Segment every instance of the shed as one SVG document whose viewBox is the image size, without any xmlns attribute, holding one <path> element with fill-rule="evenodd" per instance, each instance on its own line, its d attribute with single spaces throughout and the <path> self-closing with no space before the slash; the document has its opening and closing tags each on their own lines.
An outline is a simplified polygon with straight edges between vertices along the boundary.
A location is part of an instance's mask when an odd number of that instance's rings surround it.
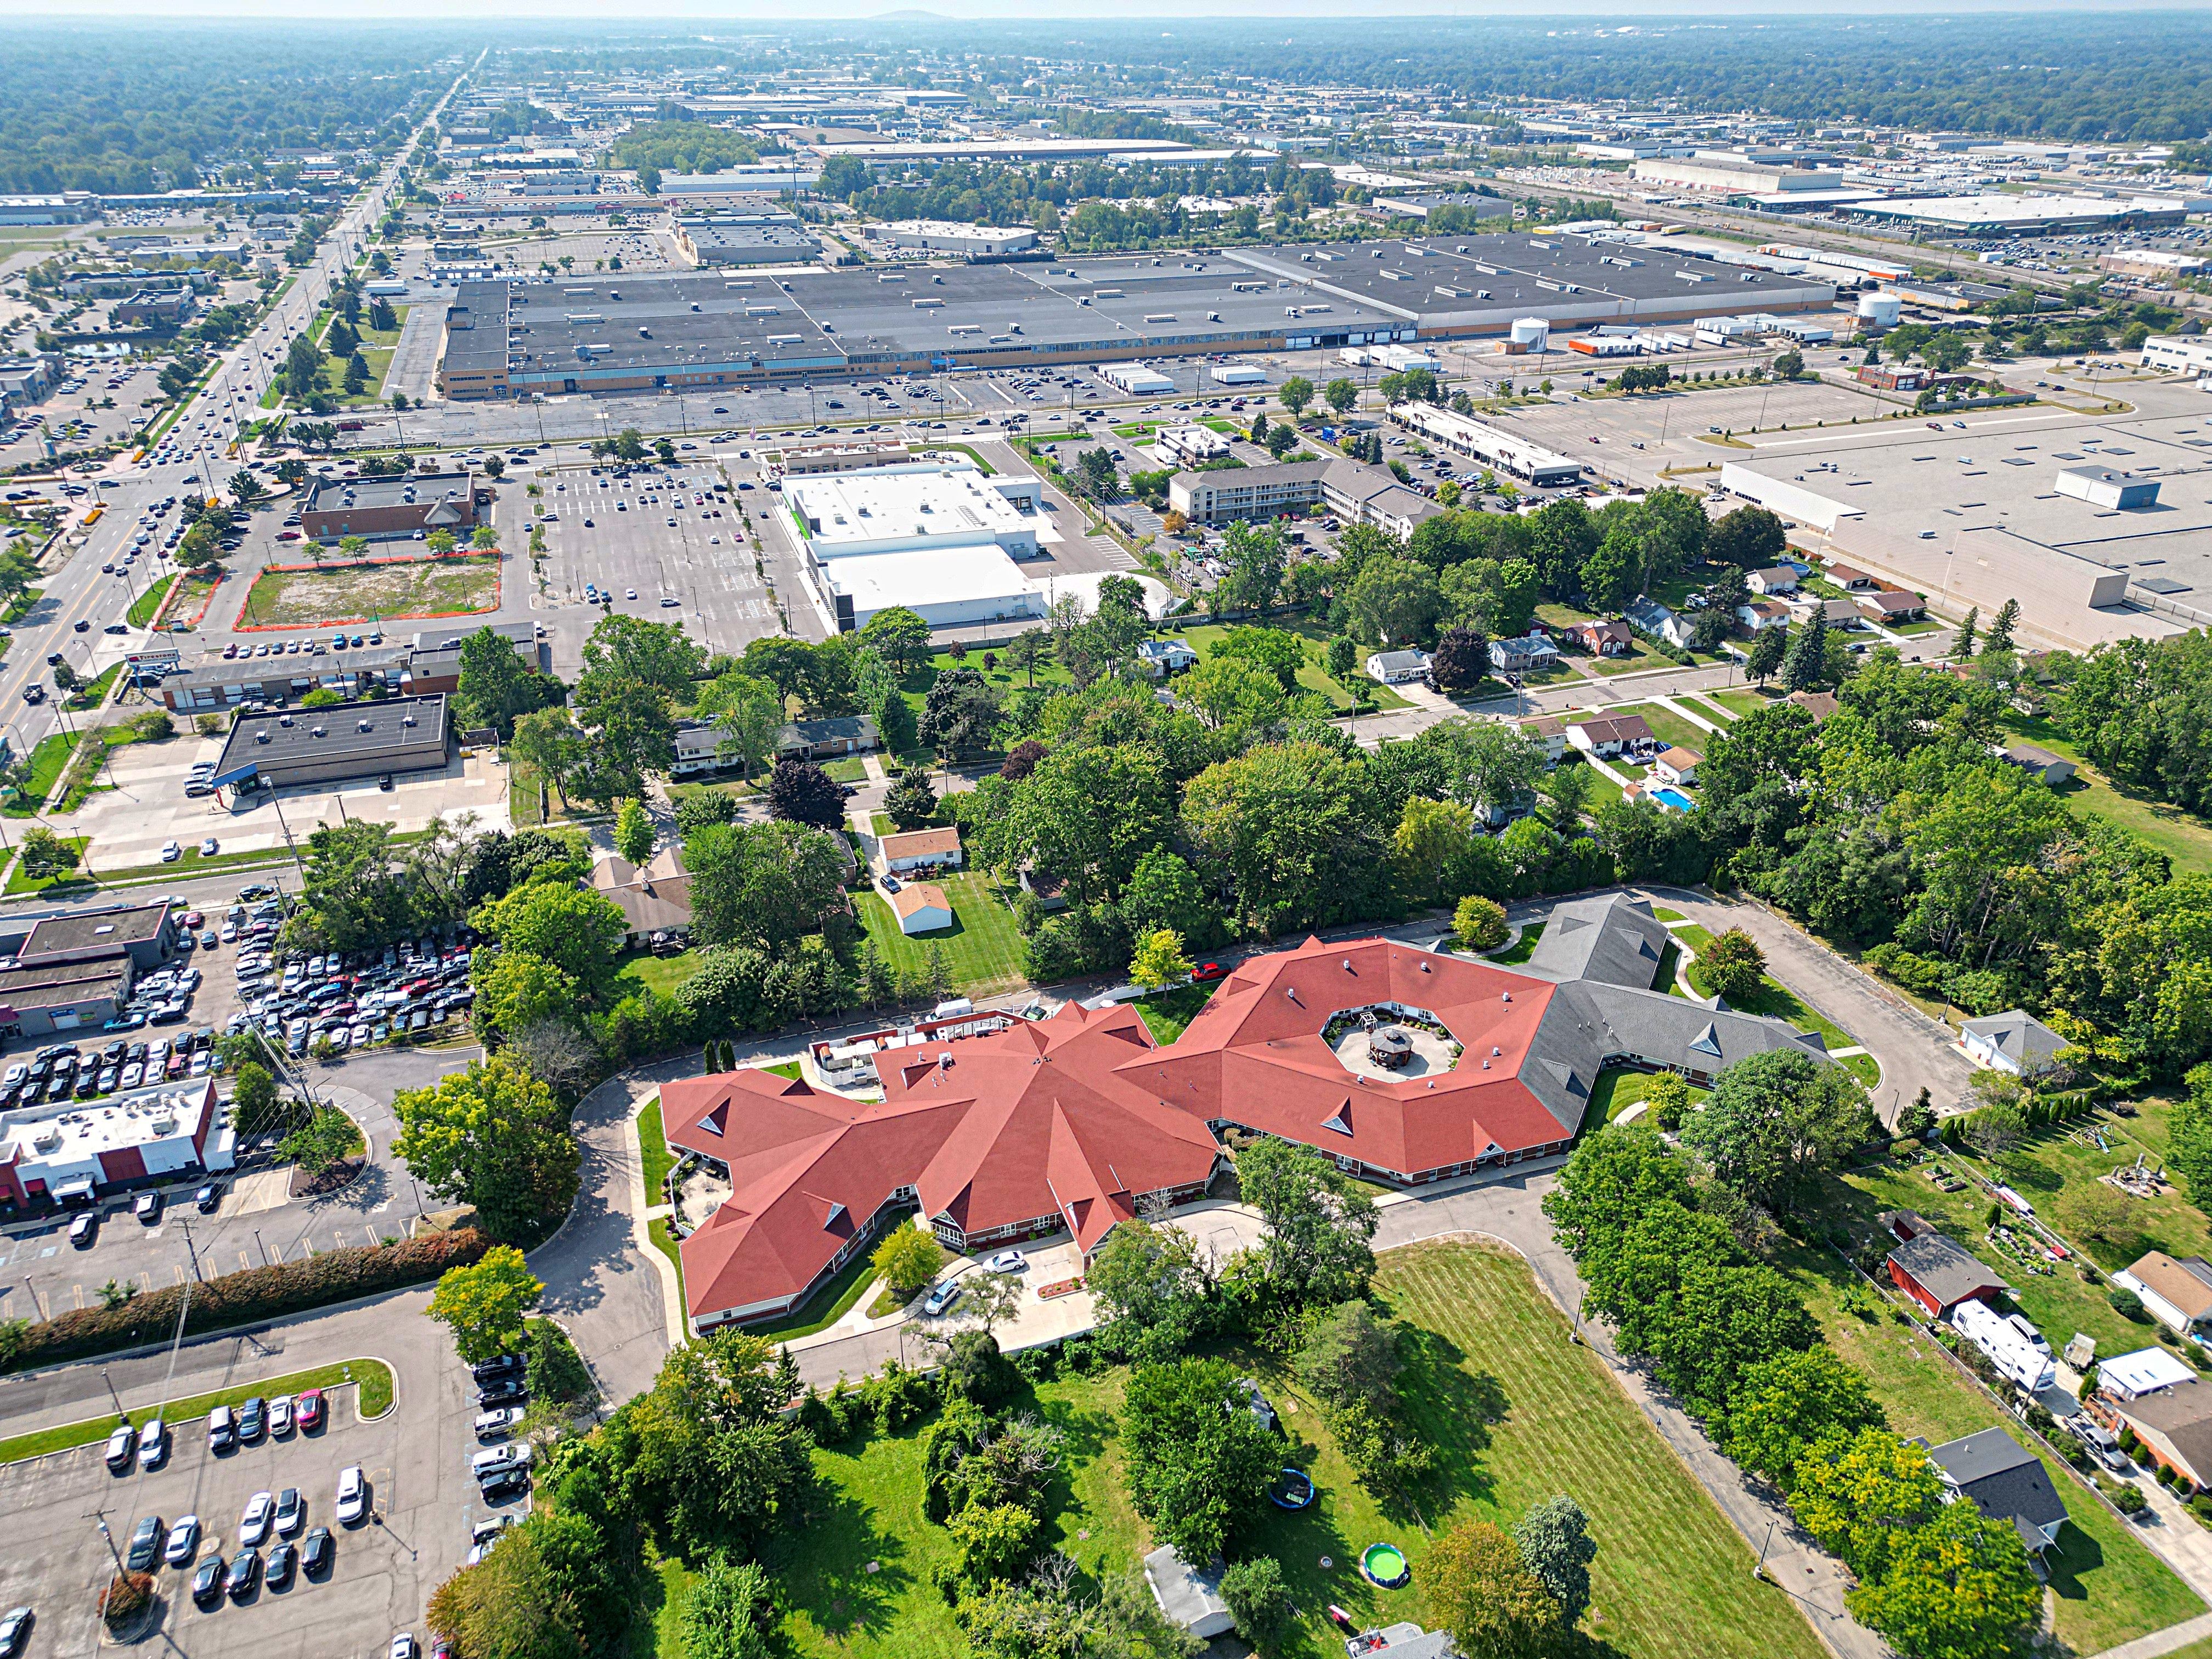
<svg viewBox="0 0 2212 1659">
<path fill-rule="evenodd" d="M 948 897 L 942 888 L 927 883 L 908 883 L 889 896 L 889 902 L 903 934 L 913 935 L 951 927 L 954 918 Z"/>
<path fill-rule="evenodd" d="M 1160 1610 L 1174 1625 L 1202 1639 L 1226 1633 L 1235 1629 L 1235 1620 L 1219 1591 L 1224 1567 L 1218 1558 L 1203 1569 L 1194 1567 L 1170 1547 L 1162 1547 L 1144 1557 L 1145 1575 Z"/>
<path fill-rule="evenodd" d="M 1946 1316 L 1965 1300 L 1992 1301 L 1998 1294 L 2011 1294 L 2011 1287 L 1998 1274 L 1914 1211 L 1886 1212 L 1877 1218 L 1881 1225 L 1899 1241 L 1886 1259 L 1891 1280 L 1936 1316 Z"/>
<path fill-rule="evenodd" d="M 2058 787 L 2070 781 L 2076 769 L 2075 762 L 2034 744 L 2018 744 L 2005 747 L 2000 752 L 2005 761 L 2034 775 L 2049 787 Z"/>
</svg>

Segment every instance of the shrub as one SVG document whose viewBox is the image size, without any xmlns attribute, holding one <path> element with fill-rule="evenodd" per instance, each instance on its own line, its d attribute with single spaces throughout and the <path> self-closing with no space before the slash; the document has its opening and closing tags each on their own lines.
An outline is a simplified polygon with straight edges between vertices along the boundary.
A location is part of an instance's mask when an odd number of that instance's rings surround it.
<svg viewBox="0 0 2212 1659">
<path fill-rule="evenodd" d="M 2142 1322 L 2146 1317 L 2144 1307 L 2139 1297 L 2135 1292 L 2116 1286 L 2106 1291 L 2106 1299 L 2111 1306 L 2124 1317 L 2136 1322 Z"/>
<path fill-rule="evenodd" d="M 2160 1462 L 2156 1465 L 2154 1477 L 2159 1484 L 2170 1487 L 2173 1486 L 2176 1479 L 2176 1473 L 2170 1464 Z"/>
<path fill-rule="evenodd" d="M 200 1284 L 158 1287 L 116 1307 L 76 1309 L 44 1322 L 8 1328 L 9 1339 L 0 1348 L 0 1371 L 31 1369 L 122 1348 L 167 1342 L 174 1333 L 185 1293 L 191 1292 L 185 1335 L 261 1322 L 325 1305 L 435 1279 L 450 1267 L 471 1264 L 480 1258 L 490 1241 L 475 1229 L 460 1229 L 383 1245 L 349 1247 L 215 1278 Z"/>
<path fill-rule="evenodd" d="M 100 1597 L 99 1612 L 111 1631 L 124 1629 L 143 1613 L 154 1600 L 155 1580 L 151 1573 L 123 1571 L 116 1573 Z"/>
<path fill-rule="evenodd" d="M 2148 1507 L 2148 1500 L 2141 1491 L 2132 1485 L 2115 1482 L 2113 1490 L 2108 1494 L 2116 1509 L 2124 1516 L 2132 1516 L 2141 1513 Z"/>
</svg>

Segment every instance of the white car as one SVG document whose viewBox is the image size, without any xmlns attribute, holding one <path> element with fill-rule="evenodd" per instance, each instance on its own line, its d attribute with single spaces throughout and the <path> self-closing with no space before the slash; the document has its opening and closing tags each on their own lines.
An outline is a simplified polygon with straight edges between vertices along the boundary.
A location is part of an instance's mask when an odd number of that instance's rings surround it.
<svg viewBox="0 0 2212 1659">
<path fill-rule="evenodd" d="M 1003 1273 L 1018 1273 L 1025 1270 L 1028 1265 L 1025 1258 L 1018 1249 L 1006 1249 L 994 1255 L 987 1260 L 984 1265 L 991 1272 Z"/>
<path fill-rule="evenodd" d="M 269 1403 L 269 1431 L 271 1436 L 288 1434 L 295 1428 L 294 1398 L 289 1395 L 281 1395 L 272 1398 Z"/>
<path fill-rule="evenodd" d="M 265 1540 L 270 1529 L 275 1510 L 275 1500 L 272 1492 L 263 1491 L 253 1494 L 242 1513 L 239 1537 L 240 1546 L 249 1548 L 257 1547 Z"/>
<path fill-rule="evenodd" d="M 336 1512 L 341 1524 L 352 1525 L 361 1521 L 368 1512 L 369 1491 L 362 1466 L 355 1465 L 344 1468 L 339 1476 L 336 1500 Z"/>
<path fill-rule="evenodd" d="M 189 1514 L 179 1518 L 170 1529 L 162 1558 L 167 1565 L 175 1566 L 190 1565 L 196 1557 L 200 1531 L 200 1522 L 197 1516 Z"/>
<path fill-rule="evenodd" d="M 164 863 L 176 861 L 181 857 L 182 849 L 178 842 L 173 840 L 165 843 L 161 850 L 160 860 Z"/>
<path fill-rule="evenodd" d="M 419 1659 L 420 1650 L 411 1632 L 402 1632 L 394 1636 L 389 1648 L 388 1659 Z"/>
<path fill-rule="evenodd" d="M 958 1280 L 951 1280 L 938 1285 L 930 1291 L 922 1306 L 925 1316 L 934 1317 L 940 1316 L 956 1302 L 962 1293 L 963 1286 Z"/>
</svg>

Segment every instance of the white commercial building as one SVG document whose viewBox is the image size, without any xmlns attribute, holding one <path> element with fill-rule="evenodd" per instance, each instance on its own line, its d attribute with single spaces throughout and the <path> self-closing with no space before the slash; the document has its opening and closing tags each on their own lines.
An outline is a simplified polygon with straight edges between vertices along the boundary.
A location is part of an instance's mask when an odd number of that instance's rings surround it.
<svg viewBox="0 0 2212 1659">
<path fill-rule="evenodd" d="M 1379 368 L 1394 373 L 1424 368 L 1432 373 L 1440 371 L 1442 365 L 1439 360 L 1428 353 L 1411 347 L 1394 343 L 1379 346 L 1343 348 L 1339 352 L 1340 362 L 1346 366 Z"/>
<path fill-rule="evenodd" d="M 207 1078 L 164 1087 L 139 1090 L 88 1103 L 64 1099 L 0 1113 L 0 1200 L 17 1206 L 90 1201 L 102 1189 L 145 1182 L 153 1178 L 231 1168 L 235 1159 L 233 1133 L 222 1119 L 214 1079 Z"/>
<path fill-rule="evenodd" d="M 1230 441 L 1224 434 L 1208 427 L 1193 424 L 1164 428 L 1156 435 L 1153 447 L 1160 459 L 1177 466 L 1194 466 L 1231 454 Z"/>
<path fill-rule="evenodd" d="M 1133 396 L 1160 396 L 1176 392 L 1176 384 L 1169 376 L 1140 362 L 1132 362 L 1103 365 L 1097 371 L 1101 378 Z"/>
<path fill-rule="evenodd" d="M 1264 386 L 1266 382 L 1265 371 L 1255 366 L 1240 363 L 1220 363 L 1210 367 L 1209 376 L 1215 384 L 1230 386 Z"/>
<path fill-rule="evenodd" d="M 2212 372 L 2212 337 L 2153 337 L 2145 340 L 2141 350 L 2141 362 L 2144 367 L 2202 374 Z"/>
<path fill-rule="evenodd" d="M 858 629 L 878 611 L 896 606 L 911 609 L 933 626 L 947 627 L 1043 616 L 1044 596 L 1023 576 L 1013 560 L 1038 556 L 1041 514 L 1034 478 L 988 477 L 965 460 L 933 461 L 784 479 L 784 501 L 800 528 L 808 574 L 842 632 Z"/>
<path fill-rule="evenodd" d="M 890 246 L 908 250 L 967 255 L 998 255 L 1024 250 L 1036 246 L 1036 232 L 1031 228 L 994 227 L 952 222 L 915 219 L 869 224 L 863 228 L 865 236 Z"/>
<path fill-rule="evenodd" d="M 1473 459 L 1492 470 L 1539 486 L 1566 485 L 1579 482 L 1584 471 L 1583 463 L 1440 406 L 1420 402 L 1408 402 L 1391 407 L 1389 420 L 1429 441 Z"/>
</svg>

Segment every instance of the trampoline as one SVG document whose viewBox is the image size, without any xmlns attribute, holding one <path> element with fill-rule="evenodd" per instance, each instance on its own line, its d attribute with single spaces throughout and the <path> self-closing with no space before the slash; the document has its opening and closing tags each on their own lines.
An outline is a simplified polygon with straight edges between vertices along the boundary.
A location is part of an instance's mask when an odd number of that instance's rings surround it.
<svg viewBox="0 0 2212 1659">
<path fill-rule="evenodd" d="M 1270 1498 L 1274 1504 L 1287 1510 L 1297 1510 L 1309 1507 L 1316 1500 L 1316 1490 L 1310 1479 L 1303 1470 L 1285 1467 L 1280 1473 L 1270 1490 Z"/>
<path fill-rule="evenodd" d="M 1402 1588 L 1410 1579 L 1410 1568 L 1398 1547 L 1385 1543 L 1376 1543 L 1367 1547 L 1361 1556 L 1361 1568 L 1364 1576 L 1378 1587 L 1388 1589 Z"/>
</svg>

